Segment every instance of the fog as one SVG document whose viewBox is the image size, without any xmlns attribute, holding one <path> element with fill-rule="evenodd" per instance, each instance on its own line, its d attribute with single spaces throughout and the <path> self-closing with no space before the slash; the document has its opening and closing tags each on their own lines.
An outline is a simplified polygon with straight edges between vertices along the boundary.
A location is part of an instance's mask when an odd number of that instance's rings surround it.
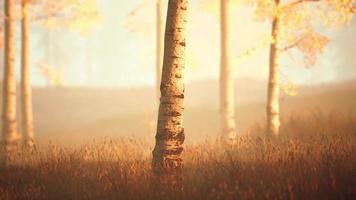
<svg viewBox="0 0 356 200">
<path fill-rule="evenodd" d="M 44 40 L 44 35 L 48 32 L 37 24 L 32 28 L 31 59 L 33 68 L 32 73 L 34 86 L 42 86 L 46 83 L 45 79 L 38 69 L 38 63 L 42 61 L 49 63 L 62 74 L 63 85 L 70 86 L 115 87 L 127 87 L 154 86 L 155 80 L 155 5 L 149 1 L 132 0 L 128 1 L 105 0 L 99 2 L 99 9 L 101 17 L 100 23 L 86 36 L 82 36 L 78 33 L 60 28 L 56 28 L 51 31 L 51 40 Z M 329 36 L 331 40 L 324 53 L 320 56 L 314 67 L 306 69 L 300 57 L 296 56 L 291 57 L 287 52 L 282 57 L 282 72 L 285 80 L 298 84 L 316 84 L 342 81 L 356 78 L 355 61 L 352 50 L 355 45 L 356 39 L 353 34 L 356 30 L 356 23 L 354 19 L 350 24 L 339 30 L 327 30 L 320 27 L 319 31 Z M 207 6 L 197 1 L 192 1 L 188 24 L 187 45 L 188 58 L 186 72 L 186 82 L 188 83 L 205 80 L 217 80 L 219 73 L 219 19 L 216 6 Z M 232 12 L 231 25 L 233 65 L 236 69 L 236 77 L 266 81 L 268 69 L 268 45 L 266 45 L 247 58 L 240 59 L 241 55 L 249 49 L 257 46 L 268 37 L 270 30 L 270 24 L 254 20 L 253 10 L 245 6 L 233 5 Z M 51 56 L 46 55 L 46 45 L 51 47 Z"/>
<path fill-rule="evenodd" d="M 46 142 L 50 140 L 65 140 L 65 144 L 77 144 L 78 141 L 107 136 L 119 137 L 135 135 L 153 142 L 156 125 L 158 105 L 154 88 L 155 80 L 156 27 L 155 8 L 153 1 L 134 0 L 130 1 L 104 0 L 99 2 L 100 21 L 85 34 L 59 27 L 47 29 L 37 23 L 32 24 L 30 45 L 31 77 L 34 88 L 33 96 L 34 118 L 37 139 Z M 353 53 L 356 41 L 354 34 L 356 30 L 356 23 L 354 19 L 351 23 L 339 29 L 327 29 L 316 23 L 318 31 L 328 36 L 331 41 L 313 67 L 306 68 L 301 55 L 294 51 L 283 53 L 280 62 L 282 92 L 280 97 L 282 118 L 286 118 L 294 113 L 313 112 L 320 109 L 325 113 L 336 111 L 342 113 L 354 111 L 353 100 L 355 95 L 356 63 Z M 219 82 L 220 54 L 220 33 L 218 4 L 205 4 L 200 1 L 191 1 L 187 31 L 187 54 L 185 74 L 186 94 L 185 99 L 186 113 L 185 120 L 188 142 L 201 141 L 208 137 L 216 137 L 219 133 Z M 239 133 L 247 133 L 256 122 L 264 126 L 267 95 L 268 61 L 269 49 L 268 40 L 271 27 L 271 23 L 256 21 L 253 8 L 233 3 L 231 7 L 231 62 L 235 69 L 235 81 L 236 125 Z M 41 63 L 46 63 L 62 79 L 57 86 L 50 84 L 41 67 Z M 284 92 L 283 85 L 291 83 L 298 86 L 294 89 L 298 96 L 290 96 Z M 20 34 L 17 38 L 17 58 L 20 58 Z M 20 59 L 17 59 L 17 74 L 20 81 Z M 242 56 L 252 49 L 257 49 L 248 56 Z M 16 31 L 21 31 L 19 22 Z M 18 105 L 18 116 L 21 111 Z"/>
</svg>

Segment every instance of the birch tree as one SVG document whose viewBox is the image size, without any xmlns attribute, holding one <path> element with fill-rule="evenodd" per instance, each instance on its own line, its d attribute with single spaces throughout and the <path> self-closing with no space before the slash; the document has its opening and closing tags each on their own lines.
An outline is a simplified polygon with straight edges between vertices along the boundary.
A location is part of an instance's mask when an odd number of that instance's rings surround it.
<svg viewBox="0 0 356 200">
<path fill-rule="evenodd" d="M 22 128 L 25 142 L 25 146 L 29 149 L 32 150 L 34 146 L 34 137 L 33 122 L 32 99 L 32 93 L 30 73 L 30 43 L 29 45 L 30 40 L 30 36 L 29 31 L 30 31 L 29 8 L 29 0 L 21 0 L 22 19 L 21 22 L 21 45 L 22 43 L 21 52 L 21 105 L 23 118 L 22 123 Z"/>
<path fill-rule="evenodd" d="M 223 142 L 229 142 L 233 141 L 236 136 L 235 111 L 235 80 L 234 67 L 232 63 L 232 59 L 233 55 L 231 43 L 232 39 L 231 34 L 231 18 L 230 14 L 233 6 L 235 6 L 237 0 L 200 0 L 199 4 L 201 5 L 203 9 L 213 13 L 220 17 L 219 19 L 220 31 L 220 63 L 219 70 L 220 68 L 219 81 L 219 97 L 220 103 L 219 107 L 220 113 L 220 126 L 221 128 L 220 133 L 220 137 Z"/>
<path fill-rule="evenodd" d="M 231 65 L 230 58 L 231 51 L 230 48 L 230 25 L 229 8 L 229 4 L 230 0 L 220 0 L 220 42 L 221 46 L 220 53 L 220 104 L 221 116 L 222 138 L 224 140 L 230 140 L 234 139 L 235 135 L 235 104 L 234 106 L 235 99 L 234 92 L 235 88 L 234 85 L 235 83 L 233 66 Z"/>
<path fill-rule="evenodd" d="M 156 0 L 156 91 L 157 99 L 159 99 L 159 95 L 161 78 L 162 70 L 161 71 L 162 66 L 163 54 L 163 7 L 162 0 Z"/>
<path fill-rule="evenodd" d="M 280 23 L 279 16 L 277 15 L 273 17 L 271 34 L 273 42 L 272 41 L 270 45 L 269 66 L 268 91 L 267 104 L 266 113 L 267 111 L 267 130 L 269 134 L 274 134 L 274 135 L 278 134 L 280 125 L 279 112 L 279 91 L 280 93 L 279 84 L 279 64 L 278 62 L 280 53 L 278 48 L 279 42 L 278 34 L 279 30 Z M 279 8 L 280 0 L 274 0 L 275 6 Z"/>
<path fill-rule="evenodd" d="M 63 29 L 80 33 L 81 36 L 86 36 L 91 33 L 96 25 L 100 23 L 101 18 L 99 13 L 97 0 L 59 0 L 53 1 L 41 0 L 37 0 L 32 7 L 32 11 L 33 15 L 31 19 L 45 29 L 45 35 L 43 38 L 43 42 L 45 45 L 45 52 L 46 62 L 40 62 L 39 68 L 46 79 L 48 84 L 58 86 L 63 82 L 62 75 L 59 70 L 54 67 L 53 59 L 54 51 L 58 48 L 52 48 L 55 42 L 54 38 L 56 37 L 55 30 Z"/>
<path fill-rule="evenodd" d="M 280 84 L 280 61 L 281 53 L 295 49 L 301 53 L 304 59 L 305 66 L 309 67 L 315 64 L 317 59 L 318 55 L 322 53 L 329 41 L 327 37 L 315 31 L 315 21 L 324 21 L 324 24 L 329 26 L 342 25 L 350 21 L 354 12 L 355 0 L 340 1 L 330 0 L 323 1 L 317 0 L 296 0 L 292 1 L 288 0 L 255 0 L 256 6 L 256 17 L 260 20 L 271 20 L 271 37 L 269 61 L 268 91 L 266 112 L 267 120 L 267 133 L 269 136 L 278 135 L 280 127 L 280 110 L 279 106 Z"/>
<path fill-rule="evenodd" d="M 2 113 L 3 119 L 3 127 L 2 129 L 4 148 L 3 154 L 1 159 L 4 164 L 8 164 L 11 160 L 18 147 L 19 137 L 17 130 L 16 102 L 16 80 L 15 57 L 15 4 L 15 0 L 5 0 L 5 4 L 4 8 L 5 14 L 4 38 L 5 42 L 4 46 L 5 48 L 4 71 L 3 96 L 3 109 Z"/>
<path fill-rule="evenodd" d="M 164 34 L 163 30 L 164 26 L 164 15 L 163 11 L 165 7 L 164 4 L 168 0 L 143 0 L 137 7 L 131 11 L 125 20 L 125 28 L 131 32 L 138 33 L 142 33 L 140 34 L 146 33 L 149 28 L 145 26 L 141 23 L 138 25 L 137 23 L 133 22 L 135 17 L 139 16 L 142 11 L 146 10 L 151 5 L 155 5 L 155 38 L 156 42 L 155 51 L 155 91 L 158 101 L 160 96 L 160 87 L 162 70 L 163 52 L 163 44 L 164 40 L 163 36 Z"/>
<path fill-rule="evenodd" d="M 39 21 L 43 23 L 50 23 L 46 26 L 58 26 L 67 27 L 78 31 L 82 34 L 86 34 L 92 26 L 92 23 L 97 20 L 98 16 L 96 4 L 96 0 L 87 0 L 79 2 L 74 0 L 68 1 L 47 1 L 43 2 L 41 1 L 21 0 L 21 12 L 22 16 L 21 21 L 21 40 L 22 44 L 21 53 L 21 109 L 23 117 L 22 124 L 22 128 L 26 147 L 33 150 L 34 142 L 33 111 L 32 110 L 32 92 L 30 74 L 30 32 L 31 28 L 30 24 L 32 18 L 35 22 Z M 35 13 L 31 18 L 30 13 L 31 11 Z M 41 11 L 39 16 L 36 11 Z M 48 35 L 51 35 L 50 31 L 48 31 Z M 32 10 L 29 9 L 32 4 Z"/>
<path fill-rule="evenodd" d="M 181 156 L 183 149 L 184 137 L 183 118 L 184 84 L 185 52 L 186 47 L 185 38 L 187 16 L 188 0 L 169 0 L 165 34 L 164 55 L 160 91 L 161 89 L 161 95 L 158 116 L 156 139 L 156 143 L 153 152 L 152 168 L 155 173 L 159 175 L 163 175 L 180 174 L 183 167 L 183 160 Z"/>
</svg>

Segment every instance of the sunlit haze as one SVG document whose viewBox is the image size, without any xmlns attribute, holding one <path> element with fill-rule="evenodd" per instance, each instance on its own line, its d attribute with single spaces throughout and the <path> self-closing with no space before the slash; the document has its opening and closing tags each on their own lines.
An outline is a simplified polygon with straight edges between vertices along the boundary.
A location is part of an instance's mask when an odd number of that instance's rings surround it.
<svg viewBox="0 0 356 200">
<path fill-rule="evenodd" d="M 0 0 L 0 112 L 0 200 L 28 199 L 145 200 L 243 200 L 356 199 L 356 0 Z"/>
<path fill-rule="evenodd" d="M 52 49 L 52 65 L 62 73 L 63 79 L 63 85 L 84 86 L 126 87 L 131 86 L 154 86 L 155 80 L 155 5 L 138 0 L 101 0 L 99 6 L 101 20 L 86 37 L 77 33 L 58 28 L 53 31 L 51 43 Z M 356 31 L 356 22 L 354 20 L 341 30 L 320 30 L 331 38 L 331 43 L 325 48 L 325 53 L 320 56 L 317 63 L 310 68 L 306 68 L 301 57 L 292 53 L 283 53 L 281 71 L 285 80 L 298 84 L 313 84 L 339 81 L 356 78 L 355 61 L 352 55 L 352 49 L 356 44 L 356 40 L 352 33 Z M 187 75 L 187 83 L 204 80 L 217 80 L 219 75 L 219 18 L 217 5 L 208 7 L 198 1 L 192 1 L 189 15 L 187 41 L 188 48 Z M 267 38 L 270 30 L 270 25 L 265 22 L 256 22 L 252 9 L 239 5 L 234 5 L 231 9 L 232 16 L 231 23 L 233 38 L 231 42 L 236 77 L 266 80 L 268 69 L 268 45 L 258 49 L 254 54 L 245 58 L 240 58 L 243 53 L 259 45 L 259 43 Z M 31 43 L 32 55 L 32 65 L 33 85 L 42 87 L 46 80 L 39 71 L 36 66 L 39 61 L 46 61 L 44 41 L 40 39 L 44 34 L 43 28 L 35 25 L 32 29 L 36 41 Z M 87 65 L 91 65 L 90 79 L 88 78 Z"/>
</svg>

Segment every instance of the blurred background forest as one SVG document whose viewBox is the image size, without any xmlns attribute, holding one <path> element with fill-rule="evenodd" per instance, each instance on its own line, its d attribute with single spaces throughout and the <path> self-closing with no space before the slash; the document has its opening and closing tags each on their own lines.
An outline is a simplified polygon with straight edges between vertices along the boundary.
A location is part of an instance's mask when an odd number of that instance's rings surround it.
<svg viewBox="0 0 356 200">
<path fill-rule="evenodd" d="M 75 28 L 61 26 L 50 20 L 33 23 L 31 30 L 31 71 L 33 91 L 34 126 L 37 140 L 41 143 L 49 140 L 63 144 L 77 144 L 100 137 L 138 136 L 153 141 L 156 125 L 157 109 L 155 88 L 155 41 L 156 35 L 155 3 L 150 1 L 134 0 L 126 1 L 107 0 L 94 2 L 87 9 L 93 9 L 97 15 L 90 23 L 83 20 L 74 25 Z M 283 55 L 281 59 L 282 88 L 285 92 L 281 97 L 282 119 L 294 114 L 326 113 L 335 112 L 354 115 L 356 107 L 354 102 L 356 98 L 356 60 L 353 55 L 353 50 L 356 45 L 355 33 L 356 23 L 354 19 L 344 27 L 333 30 L 317 26 L 317 30 L 329 37 L 330 42 L 313 67 L 305 67 L 302 57 L 293 50 Z M 201 141 L 209 137 L 215 137 L 219 132 L 218 104 L 219 54 L 220 48 L 218 3 L 205 4 L 200 1 L 191 1 L 187 37 L 186 100 L 186 110 L 185 122 L 187 143 Z M 252 8 L 234 3 L 231 7 L 231 29 L 232 63 L 235 68 L 236 86 L 236 121 L 238 133 L 247 133 L 252 126 L 265 118 L 266 92 L 268 73 L 268 61 L 269 47 L 265 43 L 270 31 L 270 23 L 257 20 Z M 20 54 L 20 35 L 17 35 L 17 53 Z M 17 59 L 18 73 L 21 59 Z M 167 12 L 165 4 L 163 13 Z"/>
<path fill-rule="evenodd" d="M 1 0 L 0 8 L 5 11 L 0 17 L 0 42 L 1 99 L 3 118 L 0 124 L 2 131 L 0 155 L 0 199 L 245 199 L 355 199 L 356 135 L 356 60 L 353 52 L 356 46 L 356 22 L 353 18 L 356 12 L 356 0 L 189 0 L 163 0 Z M 167 29 L 163 56 L 163 33 L 168 4 L 169 6 Z"/>
</svg>

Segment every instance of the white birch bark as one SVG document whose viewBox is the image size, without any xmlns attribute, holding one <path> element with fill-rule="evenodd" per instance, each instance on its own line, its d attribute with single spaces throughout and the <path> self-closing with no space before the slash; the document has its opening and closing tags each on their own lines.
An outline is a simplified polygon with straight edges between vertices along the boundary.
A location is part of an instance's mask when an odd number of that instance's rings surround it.
<svg viewBox="0 0 356 200">
<path fill-rule="evenodd" d="M 226 141 L 235 139 L 235 121 L 234 88 L 234 71 L 231 65 L 230 60 L 230 42 L 229 11 L 229 0 L 220 0 L 220 15 L 221 41 L 220 80 L 220 103 L 221 119 L 222 135 L 222 139 Z"/>
<path fill-rule="evenodd" d="M 266 110 L 267 114 L 267 133 L 269 136 L 278 135 L 279 133 L 280 122 L 279 111 L 279 98 L 280 88 L 279 83 L 280 85 L 279 70 L 279 59 L 280 53 L 278 49 L 279 41 L 278 35 L 279 29 L 279 18 L 277 13 L 273 20 L 272 25 L 272 31 L 271 36 L 272 34 L 273 41 L 270 46 L 269 67 L 268 91 L 267 108 Z M 280 0 L 274 0 L 277 8 L 279 5 Z"/>
<path fill-rule="evenodd" d="M 153 159 L 152 163 L 153 171 L 157 174 L 173 174 L 181 172 L 183 165 L 183 161 L 181 155 L 183 150 L 182 146 L 185 138 L 183 124 L 184 79 L 185 57 L 185 52 L 186 46 L 185 39 L 186 23 L 188 0 L 169 0 L 165 33 L 164 56 L 160 89 L 161 93 L 156 138 L 156 144 L 153 153 Z"/>
<path fill-rule="evenodd" d="M 5 41 L 5 61 L 4 65 L 5 69 L 4 71 L 3 98 L 3 127 L 2 131 L 3 137 L 3 141 L 5 149 L 4 154 L 1 159 L 7 164 L 11 159 L 18 147 L 19 137 L 17 130 L 16 103 L 16 79 L 15 56 L 15 6 L 16 0 L 5 0 L 5 35 L 4 33 Z"/>
<path fill-rule="evenodd" d="M 26 147 L 32 150 L 34 146 L 34 140 L 33 121 L 32 98 L 32 91 L 31 84 L 29 60 L 30 56 L 29 39 L 29 32 L 30 26 L 29 28 L 28 7 L 28 0 L 22 0 L 21 4 L 22 6 L 22 22 L 21 26 L 22 36 L 21 67 L 21 100 L 22 112 L 23 118 L 22 123 L 24 138 Z"/>
</svg>

